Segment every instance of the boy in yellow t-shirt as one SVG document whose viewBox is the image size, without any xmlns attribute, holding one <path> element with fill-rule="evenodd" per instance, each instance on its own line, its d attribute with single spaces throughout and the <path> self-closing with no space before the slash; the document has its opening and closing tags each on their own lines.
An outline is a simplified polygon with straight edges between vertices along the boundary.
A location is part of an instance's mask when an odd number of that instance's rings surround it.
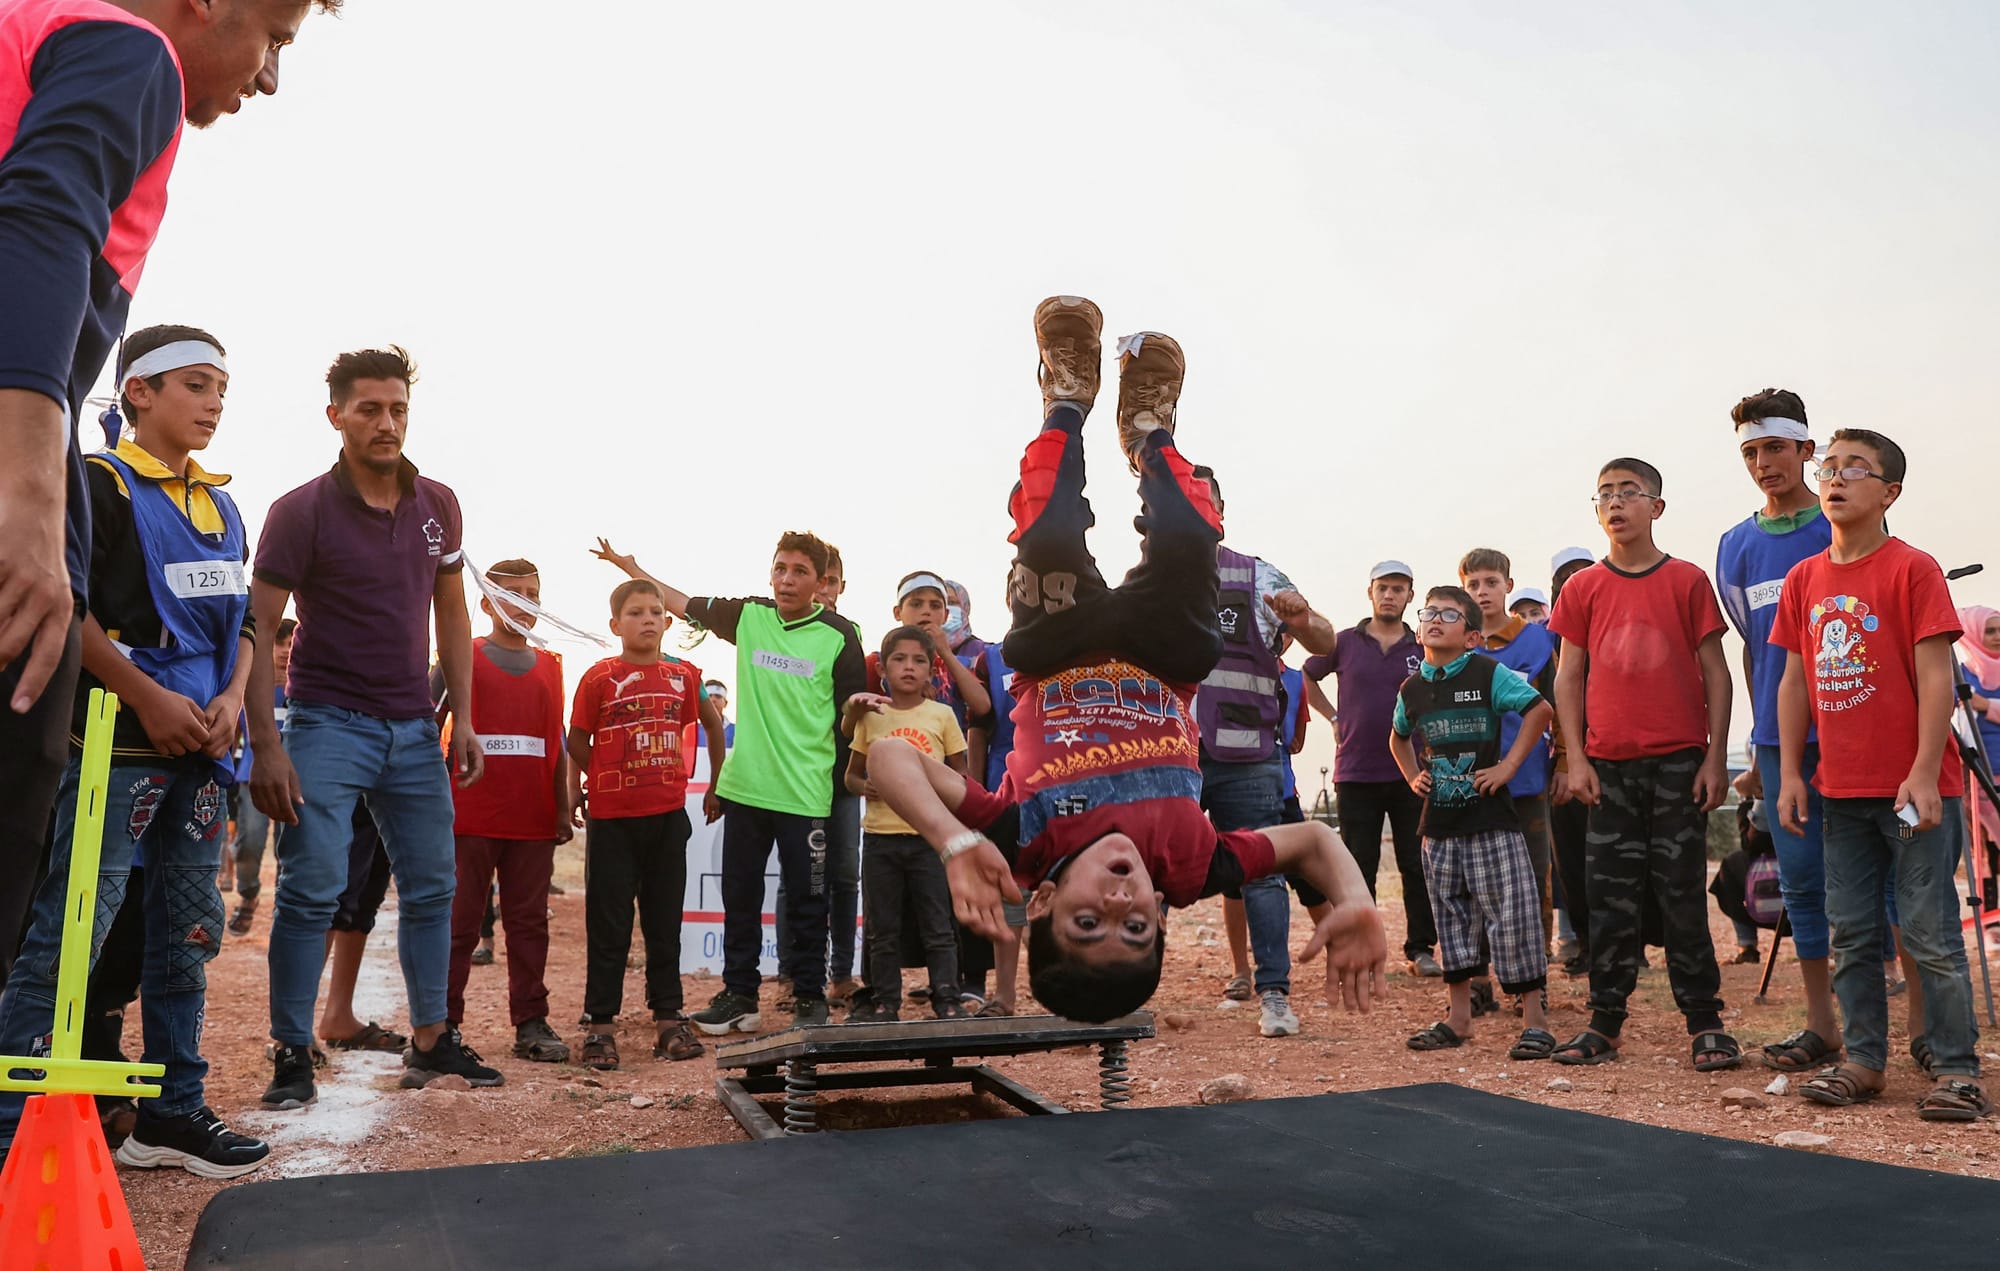
<svg viewBox="0 0 2000 1271">
<path fill-rule="evenodd" d="M 847 1015 L 848 1024 L 896 1021 L 902 996 L 900 942 L 906 908 L 914 912 L 928 967 L 934 1015 L 942 1019 L 966 1017 L 960 998 L 952 900 L 943 864 L 935 851 L 886 802 L 875 795 L 867 779 L 867 755 L 874 742 L 894 736 L 962 774 L 967 770 L 967 744 L 952 709 L 926 695 L 937 648 L 928 631 L 908 624 L 890 631 L 881 645 L 880 662 L 886 695 L 856 694 L 846 704 L 841 728 L 853 739 L 846 780 L 849 790 L 868 799 L 863 823 L 863 885 L 865 930 L 872 1001 L 857 1004 Z"/>
</svg>

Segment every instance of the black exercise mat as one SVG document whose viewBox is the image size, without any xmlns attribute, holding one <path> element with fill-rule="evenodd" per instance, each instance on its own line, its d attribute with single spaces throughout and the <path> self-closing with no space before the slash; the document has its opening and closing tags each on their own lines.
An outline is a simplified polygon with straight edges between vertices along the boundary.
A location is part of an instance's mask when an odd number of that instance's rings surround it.
<svg viewBox="0 0 2000 1271">
<path fill-rule="evenodd" d="M 713 1267 L 844 1269 L 1040 1268 L 1432 1267 L 1505 1268 L 1568 1264 L 1620 1268 L 2000 1267 L 2000 1184 L 1640 1126 L 1441 1084 L 1364 1093 L 881 1130 L 583 1159 L 254 1183 L 219 1193 L 198 1222 L 187 1266 L 308 1271 L 324 1268 Z"/>
</svg>

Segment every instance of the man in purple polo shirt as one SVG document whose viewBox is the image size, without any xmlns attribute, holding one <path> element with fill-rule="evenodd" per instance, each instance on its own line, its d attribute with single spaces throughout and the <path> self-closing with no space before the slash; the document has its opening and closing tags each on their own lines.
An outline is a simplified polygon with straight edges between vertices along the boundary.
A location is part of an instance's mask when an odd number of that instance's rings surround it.
<svg viewBox="0 0 2000 1271">
<path fill-rule="evenodd" d="M 256 552 L 251 597 L 254 614 L 266 615 L 249 689 L 253 797 L 257 808 L 288 827 L 278 846 L 280 873 L 269 943 L 271 1035 L 277 1044 L 274 1078 L 262 1100 L 268 1108 L 297 1108 L 313 1102 L 312 1029 L 330 922 L 347 880 L 352 818 L 357 800 L 365 795 L 392 863 L 399 899 L 399 947 L 414 1038 L 404 1057 L 406 1087 L 454 1073 L 478 1087 L 502 1083 L 449 1025 L 446 1001 L 451 911 L 456 875 L 452 791 L 428 685 L 429 619 L 435 617 L 439 661 L 452 702 L 471 702 L 471 624 L 461 578 L 460 509 L 450 488 L 421 476 L 402 453 L 415 368 L 402 349 L 343 353 L 328 372 L 330 422 L 342 437 L 341 453 L 331 470 L 281 497 L 271 508 Z M 296 599 L 299 622 L 289 666 L 288 715 L 281 737 L 273 719 L 270 639 L 289 600 Z M 451 765 L 466 786 L 484 773 L 480 740 L 462 724 L 453 731 Z"/>
<path fill-rule="evenodd" d="M 1437 937 L 1422 870 L 1420 826 L 1424 800 L 1406 784 L 1388 746 L 1399 687 L 1422 664 L 1422 650 L 1403 616 L 1413 596 L 1413 573 L 1406 563 L 1390 559 L 1373 566 L 1368 584 L 1371 617 L 1339 633 L 1333 654 L 1310 657 L 1302 667 L 1309 680 L 1321 681 L 1330 673 L 1338 676 L 1334 716 L 1337 744 L 1335 764 L 1336 805 L 1340 834 L 1374 894 L 1380 862 L 1384 818 L 1389 822 L 1402 884 L 1406 926 L 1404 949 L 1413 974 L 1436 977 L 1442 973 L 1434 955 Z"/>
</svg>

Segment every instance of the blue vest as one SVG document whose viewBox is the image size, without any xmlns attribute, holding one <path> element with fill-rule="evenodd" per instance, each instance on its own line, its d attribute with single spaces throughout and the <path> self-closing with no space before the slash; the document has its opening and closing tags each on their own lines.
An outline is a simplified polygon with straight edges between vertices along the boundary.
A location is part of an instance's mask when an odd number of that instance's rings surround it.
<svg viewBox="0 0 2000 1271">
<path fill-rule="evenodd" d="M 1528 623 L 1510 644 L 1500 648 L 1480 650 L 1534 684 L 1555 656 L 1555 638 L 1545 626 Z M 1517 798 L 1541 795 L 1548 789 L 1550 770 L 1550 746 L 1546 735 L 1539 739 L 1508 787 L 1509 794 Z M 1522 726 L 1522 715 L 1509 711 L 1502 717 L 1500 755 L 1508 753 Z"/>
<path fill-rule="evenodd" d="M 1004 663 L 1001 644 L 989 643 L 984 648 L 975 669 L 981 674 L 992 701 L 993 727 L 989 735 L 984 783 L 988 790 L 997 791 L 1006 774 L 1007 760 L 1014 746 L 1014 723 L 1012 715 L 1015 703 L 1010 689 L 1016 674 Z"/>
<path fill-rule="evenodd" d="M 225 525 L 215 536 L 198 530 L 185 512 L 156 481 L 142 477 L 112 452 L 95 455 L 112 466 L 129 491 L 137 536 L 144 556 L 149 590 L 163 626 L 161 647 L 131 649 L 128 656 L 143 673 L 163 687 L 206 707 L 227 685 L 235 669 L 239 639 L 248 606 L 247 584 L 243 563 L 246 540 L 244 526 L 232 500 L 218 488 L 206 487 Z M 219 780 L 230 783 L 233 765 L 226 759 L 217 762 Z"/>
<path fill-rule="evenodd" d="M 1256 559 L 1218 545 L 1218 623 L 1222 637 L 1222 655 L 1216 667 L 1200 685 L 1195 704 L 1203 751 L 1217 761 L 1243 763 L 1273 759 L 1280 732 L 1282 662 L 1264 639 L 1257 620 L 1261 600 L 1256 589 Z"/>
</svg>

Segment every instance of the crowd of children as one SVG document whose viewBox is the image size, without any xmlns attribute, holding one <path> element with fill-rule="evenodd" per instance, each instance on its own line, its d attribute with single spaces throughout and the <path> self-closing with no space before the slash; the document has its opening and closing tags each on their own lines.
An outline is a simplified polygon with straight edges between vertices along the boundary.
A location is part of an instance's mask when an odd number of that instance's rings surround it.
<svg viewBox="0 0 2000 1271">
<path fill-rule="evenodd" d="M 636 915 L 657 1059 L 695 1059 L 708 1036 L 757 1031 L 767 870 L 775 851 L 781 884 L 776 944 L 793 1026 L 894 1023 L 913 999 L 939 1019 L 1013 1014 L 1021 949 L 1038 1006 L 1080 1020 L 1107 1021 L 1144 1006 L 1160 982 L 1169 907 L 1225 893 L 1236 966 L 1227 998 L 1263 997 L 1262 1034 L 1290 1036 L 1290 890 L 1299 894 L 1329 1001 L 1367 1010 L 1388 957 L 1374 893 L 1386 824 L 1403 875 L 1408 970 L 1444 982 L 1444 1017 L 1406 1039 L 1413 1052 L 1459 1049 L 1506 996 L 1522 1018 L 1509 1058 L 1595 1065 L 1615 1060 L 1647 945 L 1660 944 L 1696 1071 L 1737 1066 L 1708 919 L 1707 814 L 1725 799 L 1732 681 L 1721 638 L 1731 624 L 1744 637 L 1755 762 L 1736 787 L 1763 810 L 1806 989 L 1806 1026 L 1760 1054 L 1817 1102 L 1848 1106 L 1879 1094 L 1888 1062 L 1884 952 L 1909 966 L 1913 1058 L 1934 1081 L 1918 1110 L 1929 1121 L 1986 1116 L 1954 879 L 1967 780 L 1950 737 L 1956 640 L 1976 713 L 2000 737 L 2000 613 L 1954 608 L 1938 565 L 1885 529 L 1906 477 L 1903 451 L 1880 432 L 1840 430 L 1819 455 L 1797 394 L 1767 389 L 1731 415 L 1762 509 L 1723 537 L 1714 580 L 1655 541 L 1667 504 L 1661 472 L 1632 456 L 1603 463 L 1592 499 L 1607 549 L 1559 553 L 1550 590 L 1517 589 L 1509 556 L 1480 547 L 1405 620 L 1415 571 L 1392 559 L 1369 571 L 1367 618 L 1336 630 L 1267 562 L 1224 547 L 1220 480 L 1181 457 L 1174 418 L 1186 361 L 1175 340 L 1150 331 L 1119 342 L 1117 429 L 1143 500 L 1141 563 L 1113 586 L 1089 555 L 1082 437 L 1099 389 L 1102 313 L 1088 299 L 1054 296 L 1035 311 L 1043 411 L 1011 496 L 1010 630 L 1000 643 L 972 635 L 966 588 L 929 569 L 902 577 L 876 653 L 839 611 L 839 553 L 810 532 L 777 539 L 766 596 L 727 599 L 678 591 L 601 541 L 595 554 L 627 575 L 609 594 L 614 653 L 586 669 L 566 702 L 561 661 L 540 640 L 540 570 L 515 558 L 479 572 L 486 635 L 470 638 L 455 499 L 401 456 L 414 369 L 399 349 L 343 355 L 328 376 L 341 461 L 276 504 L 255 555 L 222 477 L 194 461 L 215 435 L 229 378 L 220 342 L 194 327 L 136 331 L 120 356 L 122 418 L 88 466 L 95 536 L 76 719 L 97 684 L 120 694 L 92 959 L 92 1048 L 114 1054 L 125 1006 L 141 1002 L 145 1058 L 167 1066 L 160 1099 L 106 1102 L 122 1163 L 229 1177 L 257 1168 L 269 1147 L 231 1129 L 203 1102 L 204 967 L 224 937 L 253 931 L 267 845 L 280 865 L 270 942 L 274 1110 L 310 1104 L 322 1047 L 402 1050 L 408 1086 L 453 1073 L 478 1086 L 505 1080 L 462 1040 L 467 980 L 498 913 L 516 1058 L 612 1070 Z M 0 998 L 0 1045 L 31 1056 L 48 1047 L 78 760 L 73 754 L 29 928 Z M 681 932 L 697 751 L 707 759 L 703 819 L 722 823 L 723 987 L 698 1011 L 682 1002 Z M 585 982 L 576 1048 L 551 1024 L 549 910 L 556 849 L 585 833 Z M 353 972 L 393 874 L 412 1037 L 351 1015 Z M 1312 704 L 1336 723 L 1339 831 L 1302 816 L 1290 767 Z M 724 685 L 662 647 L 676 619 L 735 644 L 736 719 Z M 1552 942 L 1566 972 L 1589 976 L 1589 1026 L 1559 1042 L 1545 1012 Z M 216 871 L 226 849 L 237 903 L 225 920 Z M 334 985 L 315 1029 L 311 1010 L 328 950 Z M 0 1095 L 0 1140 L 11 1136 L 21 1099 Z M 861 977 L 850 977 L 856 902 L 860 896 Z"/>
</svg>

